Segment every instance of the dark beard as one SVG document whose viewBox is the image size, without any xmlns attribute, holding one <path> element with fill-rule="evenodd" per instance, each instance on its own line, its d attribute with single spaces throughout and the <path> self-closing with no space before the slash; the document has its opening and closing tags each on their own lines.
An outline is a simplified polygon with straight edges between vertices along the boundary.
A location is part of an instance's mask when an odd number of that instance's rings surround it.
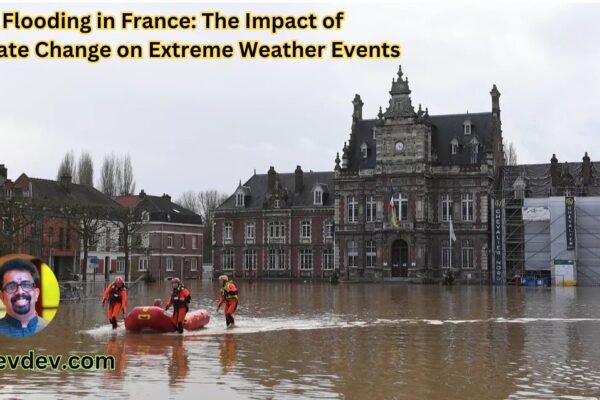
<svg viewBox="0 0 600 400">
<path fill-rule="evenodd" d="M 17 314 L 21 315 L 25 315 L 29 313 L 31 308 L 31 298 L 32 297 L 27 294 L 18 294 L 11 298 L 11 302 L 13 309 Z M 28 303 L 22 306 L 18 306 L 14 304 L 20 299 L 24 299 L 28 301 Z"/>
</svg>

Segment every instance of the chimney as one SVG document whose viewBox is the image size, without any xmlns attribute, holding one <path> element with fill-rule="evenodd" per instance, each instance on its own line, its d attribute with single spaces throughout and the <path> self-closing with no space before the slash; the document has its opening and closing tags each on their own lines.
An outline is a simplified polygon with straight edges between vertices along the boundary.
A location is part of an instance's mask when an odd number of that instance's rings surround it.
<svg viewBox="0 0 600 400">
<path fill-rule="evenodd" d="M 300 165 L 297 165 L 297 167 L 295 171 L 295 192 L 298 193 L 302 193 L 303 189 L 303 172 Z"/>
<path fill-rule="evenodd" d="M 269 192 L 273 192 L 275 187 L 276 175 L 276 174 L 275 170 L 273 166 L 270 166 L 270 168 L 267 175 L 268 175 L 268 190 Z"/>
<path fill-rule="evenodd" d="M 7 180 L 7 169 L 4 164 L 0 164 L 0 179 Z"/>
<path fill-rule="evenodd" d="M 585 152 L 585 155 L 582 160 L 583 160 L 582 169 L 582 176 L 584 185 L 590 185 L 592 181 L 592 172 L 590 159 L 587 152 Z"/>
<path fill-rule="evenodd" d="M 352 123 L 352 127 L 355 128 L 362 119 L 362 108 L 364 103 L 362 101 L 359 94 L 356 94 L 355 97 L 352 102 L 353 106 Z"/>
<path fill-rule="evenodd" d="M 163 194 L 162 197 L 162 198 L 167 200 L 167 201 L 171 202 L 171 196 L 167 194 Z"/>
<path fill-rule="evenodd" d="M 61 188 L 67 192 L 70 192 L 71 189 L 72 179 L 71 175 L 67 174 L 62 174 L 64 175 L 61 175 L 59 183 Z"/>
<path fill-rule="evenodd" d="M 553 155 L 550 161 L 551 161 L 550 170 L 551 179 L 551 183 L 552 187 L 556 187 L 557 186 L 559 182 L 559 178 L 558 161 L 554 153 Z"/>
<path fill-rule="evenodd" d="M 139 194 L 139 198 L 142 199 L 144 199 L 146 196 L 146 194 L 144 190 L 142 189 Z"/>
<path fill-rule="evenodd" d="M 492 98 L 492 114 L 499 119 L 500 117 L 500 112 L 499 99 L 501 94 L 500 93 L 497 88 L 495 84 L 494 84 L 490 94 Z"/>
</svg>

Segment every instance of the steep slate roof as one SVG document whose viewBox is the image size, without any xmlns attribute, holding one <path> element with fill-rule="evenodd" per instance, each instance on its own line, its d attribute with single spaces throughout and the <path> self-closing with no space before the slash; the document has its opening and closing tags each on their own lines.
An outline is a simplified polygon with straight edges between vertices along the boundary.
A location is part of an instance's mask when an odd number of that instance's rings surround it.
<svg viewBox="0 0 600 400">
<path fill-rule="evenodd" d="M 432 152 L 438 155 L 436 163 L 444 165 L 457 164 L 471 164 L 471 154 L 467 146 L 475 136 L 480 143 L 479 163 L 484 156 L 485 146 L 491 134 L 492 124 L 492 112 L 487 112 L 471 114 L 456 114 L 421 117 L 432 125 Z M 351 167 L 359 169 L 374 169 L 376 165 L 376 144 L 372 134 L 377 120 L 360 120 L 354 143 L 351 150 L 349 163 Z M 459 146 L 459 153 L 451 156 L 450 144 L 453 138 L 457 139 Z M 463 124 L 468 117 L 471 121 L 471 135 L 465 136 Z M 366 143 L 368 147 L 367 158 L 362 159 L 361 148 L 362 143 Z"/>
<path fill-rule="evenodd" d="M 329 196 L 324 196 L 323 205 L 315 207 L 325 207 L 333 205 L 333 197 L 334 183 L 333 185 L 334 172 L 310 172 L 303 172 L 303 184 L 304 190 L 300 193 L 295 193 L 294 189 L 295 185 L 295 173 L 278 173 L 277 178 L 281 186 L 286 189 L 293 208 L 314 207 L 312 190 L 316 184 L 327 185 Z M 268 186 L 268 174 L 253 175 L 243 186 L 250 188 L 251 195 L 245 198 L 245 206 L 243 209 L 263 209 L 263 205 L 266 198 Z M 232 209 L 242 209 L 241 207 L 236 207 L 235 194 L 226 199 L 217 209 L 219 210 Z"/>
<path fill-rule="evenodd" d="M 34 200 L 50 201 L 59 204 L 71 204 L 76 203 L 97 206 L 114 208 L 119 206 L 116 202 L 93 187 L 93 186 L 70 183 L 67 189 L 58 181 L 35 178 L 28 178 L 32 186 L 32 196 Z"/>
<path fill-rule="evenodd" d="M 172 202 L 170 197 L 166 195 L 158 196 L 147 195 L 142 192 L 142 196 L 119 196 L 114 199 L 125 207 L 133 208 L 138 207 L 149 213 L 150 221 L 190 224 L 202 225 L 202 217 L 194 212 L 182 207 L 177 204 Z"/>
<path fill-rule="evenodd" d="M 506 196 L 513 192 L 514 184 L 518 177 L 522 177 L 525 182 L 526 197 L 546 197 L 552 195 L 552 182 L 550 172 L 551 163 L 543 164 L 531 164 L 501 167 L 501 179 L 496 180 L 496 192 L 502 191 L 502 185 L 504 185 L 504 195 Z M 558 163 L 558 178 L 560 182 L 562 173 L 568 173 L 572 178 L 574 185 L 573 190 L 575 195 L 600 196 L 600 170 L 597 168 L 598 162 L 591 162 L 592 179 L 590 184 L 584 187 L 582 184 L 582 162 L 576 163 Z M 558 189 L 565 189 L 561 187 Z"/>
</svg>

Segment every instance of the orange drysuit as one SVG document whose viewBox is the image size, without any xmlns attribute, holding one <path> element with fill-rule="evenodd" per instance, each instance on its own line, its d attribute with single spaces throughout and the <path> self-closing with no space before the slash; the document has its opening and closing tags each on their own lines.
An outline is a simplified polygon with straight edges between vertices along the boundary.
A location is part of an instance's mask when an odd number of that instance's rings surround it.
<svg viewBox="0 0 600 400">
<path fill-rule="evenodd" d="M 220 292 L 220 297 L 217 309 L 224 304 L 224 312 L 227 326 L 233 325 L 235 321 L 233 317 L 233 314 L 237 308 L 238 302 L 238 291 L 236 285 L 231 281 L 227 281 L 223 286 Z"/>
<path fill-rule="evenodd" d="M 108 299 L 109 303 L 107 314 L 109 320 L 113 326 L 114 330 L 117 326 L 116 319 L 118 316 L 120 311 L 122 310 L 124 316 L 127 312 L 127 297 L 125 287 L 112 283 L 105 290 L 102 300 L 103 305 Z"/>
<path fill-rule="evenodd" d="M 180 284 L 175 289 L 174 287 L 173 292 L 165 308 L 166 311 L 173 304 L 174 310 L 172 317 L 172 321 L 179 333 L 183 333 L 183 322 L 187 313 L 189 309 L 188 305 L 191 300 L 191 296 L 189 290 Z"/>
</svg>

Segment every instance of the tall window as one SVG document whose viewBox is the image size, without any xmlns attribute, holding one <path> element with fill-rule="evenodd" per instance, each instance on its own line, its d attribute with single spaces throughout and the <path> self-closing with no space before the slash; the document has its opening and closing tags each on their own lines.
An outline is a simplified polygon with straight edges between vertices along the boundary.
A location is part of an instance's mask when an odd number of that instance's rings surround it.
<svg viewBox="0 0 600 400">
<path fill-rule="evenodd" d="M 473 241 L 471 240 L 463 240 L 462 243 L 462 268 L 468 269 L 473 268 L 474 268 L 473 255 Z"/>
<path fill-rule="evenodd" d="M 333 220 L 325 220 L 324 225 L 324 235 L 326 239 L 332 239 L 334 236 L 334 224 Z"/>
<path fill-rule="evenodd" d="M 452 199 L 451 194 L 447 193 L 445 193 L 441 195 L 442 201 L 442 221 L 448 221 L 453 217 L 452 213 L 453 203 Z"/>
<path fill-rule="evenodd" d="M 185 235 L 181 235 L 181 249 L 185 249 Z"/>
<path fill-rule="evenodd" d="M 236 196 L 236 206 L 239 207 L 243 207 L 244 205 L 244 193 L 237 193 Z"/>
<path fill-rule="evenodd" d="M 229 241 L 233 239 L 233 226 L 232 222 L 225 222 L 223 226 L 223 239 L 227 241 Z"/>
<path fill-rule="evenodd" d="M 174 236 L 173 234 L 168 234 L 167 237 L 167 248 L 173 248 Z"/>
<path fill-rule="evenodd" d="M 458 150 L 458 141 L 455 139 L 454 138 L 451 142 L 451 154 L 453 155 L 457 154 Z"/>
<path fill-rule="evenodd" d="M 367 197 L 366 206 L 366 222 L 373 222 L 375 221 L 376 213 L 376 203 L 372 195 Z"/>
<path fill-rule="evenodd" d="M 332 248 L 327 248 L 323 250 L 323 269 L 326 270 L 333 270 L 334 268 L 334 252 Z"/>
<path fill-rule="evenodd" d="M 322 190 L 318 189 L 317 188 L 314 192 L 314 205 L 322 205 L 323 203 L 323 194 Z"/>
<path fill-rule="evenodd" d="M 311 221 L 302 221 L 301 224 L 301 238 L 304 239 L 310 239 L 311 237 Z"/>
<path fill-rule="evenodd" d="M 274 200 L 274 208 L 280 208 L 280 200 Z"/>
<path fill-rule="evenodd" d="M 124 273 L 125 271 L 125 259 L 121 258 L 118 258 L 117 261 L 117 267 L 116 272 L 119 273 Z"/>
<path fill-rule="evenodd" d="M 356 242 L 351 240 L 348 244 L 347 250 L 348 256 L 348 266 L 350 267 L 357 266 L 358 264 L 358 246 Z"/>
<path fill-rule="evenodd" d="M 285 227 L 283 223 L 278 221 L 273 222 L 269 223 L 269 238 L 274 239 L 281 239 L 285 237 Z"/>
<path fill-rule="evenodd" d="M 408 220 L 408 197 L 401 193 L 396 193 L 393 200 L 395 209 L 398 214 L 398 221 L 404 221 Z"/>
<path fill-rule="evenodd" d="M 148 259 L 144 257 L 143 257 L 139 259 L 138 270 L 139 271 L 148 271 Z"/>
<path fill-rule="evenodd" d="M 450 264 L 450 247 L 449 242 L 448 240 L 444 240 L 443 242 L 442 240 L 442 268 L 449 268 Z"/>
<path fill-rule="evenodd" d="M 347 222 L 350 223 L 357 223 L 358 221 L 358 203 L 355 196 L 349 196 L 347 199 Z"/>
<path fill-rule="evenodd" d="M 167 257 L 166 260 L 166 271 L 170 272 L 173 271 L 174 271 L 174 262 L 173 257 Z"/>
<path fill-rule="evenodd" d="M 190 261 L 190 271 L 197 271 L 197 259 L 195 258 L 191 258 Z"/>
<path fill-rule="evenodd" d="M 285 268 L 285 253 L 284 249 L 278 248 L 269 248 L 269 262 L 268 266 L 270 270 L 277 270 Z"/>
<path fill-rule="evenodd" d="M 58 250 L 62 250 L 64 246 L 64 228 L 60 227 L 59 230 Z"/>
<path fill-rule="evenodd" d="M 371 267 L 375 266 L 376 264 L 376 246 L 375 241 L 369 240 L 371 241 L 366 241 L 366 266 Z"/>
<path fill-rule="evenodd" d="M 197 235 L 193 235 L 192 238 L 192 249 L 197 249 L 197 243 L 198 239 Z"/>
<path fill-rule="evenodd" d="M 473 197 L 472 193 L 465 193 L 461 195 L 462 201 L 461 200 L 462 206 L 462 219 L 465 221 L 472 221 L 473 219 Z"/>
<path fill-rule="evenodd" d="M 246 239 L 249 240 L 254 240 L 255 238 L 255 223 L 253 222 L 248 222 L 246 226 Z"/>
<path fill-rule="evenodd" d="M 226 249 L 224 250 L 223 251 L 223 270 L 233 270 L 234 266 L 233 250 L 231 249 Z"/>
<path fill-rule="evenodd" d="M 300 249 L 300 267 L 299 265 L 300 270 L 312 270 L 313 268 L 313 256 L 312 249 Z"/>
<path fill-rule="evenodd" d="M 244 269 L 247 270 L 255 270 L 256 268 L 256 263 L 257 259 L 256 250 L 254 249 L 246 249 L 244 253 Z"/>
</svg>

